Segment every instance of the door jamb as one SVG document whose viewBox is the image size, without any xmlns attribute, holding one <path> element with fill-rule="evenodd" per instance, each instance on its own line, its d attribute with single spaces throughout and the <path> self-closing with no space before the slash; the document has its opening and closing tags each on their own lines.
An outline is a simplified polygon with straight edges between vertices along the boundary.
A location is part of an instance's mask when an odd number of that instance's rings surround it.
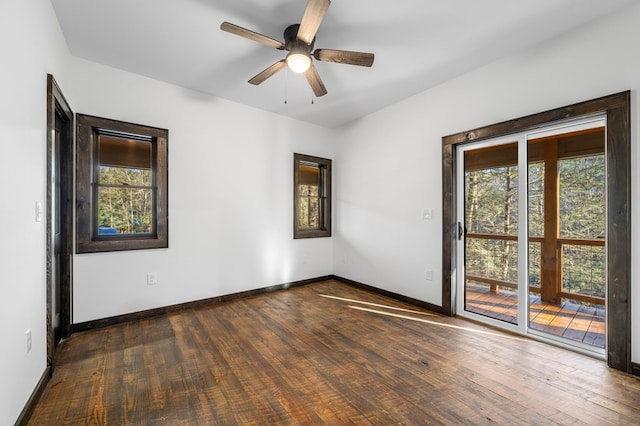
<svg viewBox="0 0 640 426">
<path fill-rule="evenodd" d="M 60 201 L 64 213 L 61 219 L 63 242 L 60 249 L 63 257 L 69 261 L 63 263 L 60 303 L 60 323 L 62 338 L 68 338 L 72 331 L 72 321 L 71 300 L 72 286 L 73 196 L 74 149 L 73 144 L 73 113 L 52 74 L 47 74 L 47 200 L 46 287 L 47 357 L 47 365 L 53 373 L 54 337 L 52 310 L 52 257 L 53 253 L 52 238 L 53 229 L 52 216 L 52 188 L 56 114 L 62 116 L 66 123 L 62 139 L 65 143 L 60 145 L 61 155 L 66 159 L 61 164 L 61 178 L 66 179 L 63 188 L 64 192 Z"/>
</svg>

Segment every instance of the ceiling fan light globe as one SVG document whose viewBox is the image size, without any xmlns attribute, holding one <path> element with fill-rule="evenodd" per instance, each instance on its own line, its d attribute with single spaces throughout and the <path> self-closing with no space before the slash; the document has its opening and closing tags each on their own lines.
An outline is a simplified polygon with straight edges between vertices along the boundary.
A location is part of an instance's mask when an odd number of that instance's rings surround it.
<svg viewBox="0 0 640 426">
<path fill-rule="evenodd" d="M 286 57 L 286 62 L 289 67 L 293 72 L 300 73 L 304 73 L 310 68 L 311 64 L 311 60 L 310 55 L 300 52 L 290 52 Z"/>
</svg>

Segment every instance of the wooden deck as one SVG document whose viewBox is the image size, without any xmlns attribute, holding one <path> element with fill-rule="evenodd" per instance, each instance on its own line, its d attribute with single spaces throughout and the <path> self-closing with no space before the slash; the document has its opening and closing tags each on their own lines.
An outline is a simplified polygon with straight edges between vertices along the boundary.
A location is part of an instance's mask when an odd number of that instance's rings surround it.
<svg viewBox="0 0 640 426">
<path fill-rule="evenodd" d="M 56 355 L 56 369 L 28 424 L 38 425 L 140 425 L 397 424 L 613 425 L 636 424 L 640 416 L 640 378 L 608 368 L 606 362 L 529 339 L 502 332 L 463 319 L 447 317 L 334 281 L 328 281 L 219 304 L 198 307 L 142 320 L 79 333 L 62 343 Z"/>
<path fill-rule="evenodd" d="M 552 305 L 543 303 L 538 294 L 530 296 L 530 319 L 529 328 L 593 346 L 599 348 L 605 349 L 605 310 L 603 306 L 593 307 L 584 306 L 572 301 L 565 301 L 560 305 Z M 467 310 L 476 313 L 515 324 L 517 323 L 517 300 L 515 292 L 507 290 L 501 290 L 496 293 L 491 292 L 488 285 L 469 283 L 467 287 Z"/>
</svg>

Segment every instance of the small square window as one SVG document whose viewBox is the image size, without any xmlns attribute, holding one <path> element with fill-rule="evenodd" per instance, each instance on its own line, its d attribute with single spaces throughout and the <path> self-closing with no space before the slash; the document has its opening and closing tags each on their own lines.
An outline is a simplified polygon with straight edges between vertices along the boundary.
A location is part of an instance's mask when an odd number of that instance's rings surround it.
<svg viewBox="0 0 640 426">
<path fill-rule="evenodd" d="M 294 153 L 294 238 L 331 237 L 331 160 L 322 158 Z"/>
</svg>

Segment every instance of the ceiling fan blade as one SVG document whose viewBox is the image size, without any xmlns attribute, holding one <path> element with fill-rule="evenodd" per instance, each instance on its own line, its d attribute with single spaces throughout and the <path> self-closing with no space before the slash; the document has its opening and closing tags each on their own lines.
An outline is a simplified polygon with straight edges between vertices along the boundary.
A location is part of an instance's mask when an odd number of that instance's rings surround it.
<svg viewBox="0 0 640 426">
<path fill-rule="evenodd" d="M 330 0 L 308 0 L 300 25 L 298 31 L 297 38 L 305 43 L 309 45 L 313 42 L 318 29 L 330 4 Z"/>
<path fill-rule="evenodd" d="M 313 54 L 314 58 L 320 61 L 347 64 L 367 67 L 371 67 L 374 61 L 374 54 L 370 53 L 339 50 L 325 49 L 316 49 Z"/>
<path fill-rule="evenodd" d="M 286 67 L 286 61 L 283 59 L 273 64 L 262 71 L 248 81 L 250 83 L 254 85 L 258 85 L 266 80 L 285 67 Z"/>
<path fill-rule="evenodd" d="M 223 22 L 220 26 L 221 30 L 255 41 L 262 43 L 268 46 L 273 47 L 280 50 L 284 50 L 284 45 L 282 42 L 239 26 L 228 22 Z"/>
<path fill-rule="evenodd" d="M 313 64 L 311 64 L 310 68 L 304 73 L 306 78 L 312 89 L 316 97 L 320 97 L 328 93 L 319 75 L 317 70 Z"/>
</svg>

